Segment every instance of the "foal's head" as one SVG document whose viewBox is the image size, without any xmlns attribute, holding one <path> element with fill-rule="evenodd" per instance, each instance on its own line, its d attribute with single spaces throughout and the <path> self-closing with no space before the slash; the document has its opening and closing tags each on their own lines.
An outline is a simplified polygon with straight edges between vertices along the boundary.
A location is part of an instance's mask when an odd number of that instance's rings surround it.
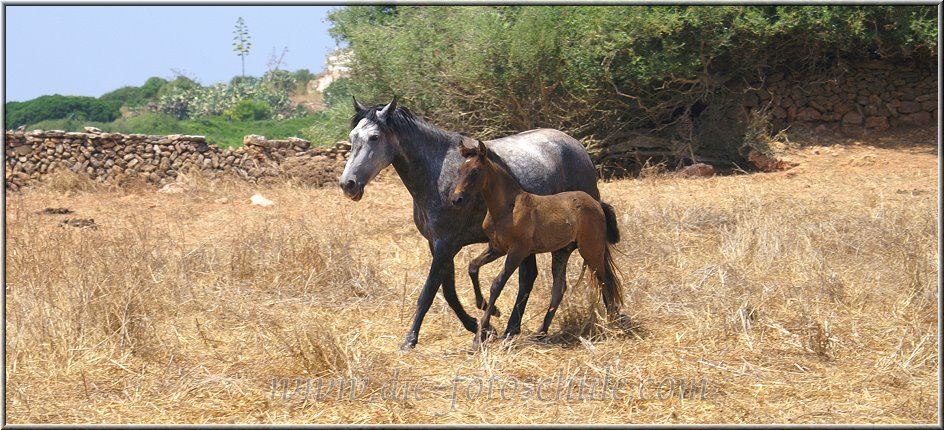
<svg viewBox="0 0 944 430">
<path fill-rule="evenodd" d="M 451 198 L 452 203 L 457 206 L 461 206 L 467 203 L 476 194 L 482 191 L 486 186 L 486 177 L 485 166 L 490 162 L 487 157 L 488 151 L 485 145 L 479 140 L 476 147 L 470 148 L 460 143 L 460 151 L 465 160 L 461 165 L 459 169 L 459 178 L 455 189 Z"/>
</svg>

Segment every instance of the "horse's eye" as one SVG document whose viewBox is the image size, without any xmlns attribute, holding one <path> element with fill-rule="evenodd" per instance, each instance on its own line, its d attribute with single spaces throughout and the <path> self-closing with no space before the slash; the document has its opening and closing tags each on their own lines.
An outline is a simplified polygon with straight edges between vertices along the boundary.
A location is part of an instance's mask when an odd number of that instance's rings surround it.
<svg viewBox="0 0 944 430">
<path fill-rule="evenodd" d="M 370 135 L 368 138 L 368 140 L 372 142 L 377 142 L 375 141 L 379 140 L 379 135 Z"/>
</svg>

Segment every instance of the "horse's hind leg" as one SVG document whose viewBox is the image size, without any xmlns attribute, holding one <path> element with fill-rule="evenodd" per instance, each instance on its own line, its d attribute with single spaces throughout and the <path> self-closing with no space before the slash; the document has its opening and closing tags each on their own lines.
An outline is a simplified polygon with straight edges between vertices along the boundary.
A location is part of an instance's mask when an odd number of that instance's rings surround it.
<svg viewBox="0 0 944 430">
<path fill-rule="evenodd" d="M 566 282 L 566 269 L 569 258 L 574 249 L 574 245 L 572 244 L 567 247 L 552 253 L 552 265 L 553 283 L 551 299 L 543 323 L 538 332 L 539 337 L 546 335 L 550 325 L 559 307 L 567 287 Z"/>
<path fill-rule="evenodd" d="M 450 261 L 443 267 L 442 282 L 442 289 L 443 295 L 447 303 L 461 321 L 466 330 L 475 333 L 477 330 L 477 320 L 466 312 L 458 298 L 456 290 L 455 281 L 454 261 Z"/>
<path fill-rule="evenodd" d="M 481 292 L 479 280 L 479 268 L 486 265 L 505 254 L 499 250 L 489 246 L 486 250 L 472 260 L 469 264 L 468 272 L 473 286 L 477 309 L 486 310 L 486 302 Z M 493 315 L 500 316 L 501 312 L 495 307 Z"/>
</svg>

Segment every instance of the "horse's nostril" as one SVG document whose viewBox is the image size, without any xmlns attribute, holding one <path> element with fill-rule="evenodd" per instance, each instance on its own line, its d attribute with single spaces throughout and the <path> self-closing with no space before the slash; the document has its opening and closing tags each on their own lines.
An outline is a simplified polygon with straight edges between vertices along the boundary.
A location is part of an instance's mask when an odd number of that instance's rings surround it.
<svg viewBox="0 0 944 430">
<path fill-rule="evenodd" d="M 341 187 L 346 190 L 352 190 L 355 186 L 356 185 L 354 180 L 349 180 L 343 183 L 342 182 Z"/>
</svg>

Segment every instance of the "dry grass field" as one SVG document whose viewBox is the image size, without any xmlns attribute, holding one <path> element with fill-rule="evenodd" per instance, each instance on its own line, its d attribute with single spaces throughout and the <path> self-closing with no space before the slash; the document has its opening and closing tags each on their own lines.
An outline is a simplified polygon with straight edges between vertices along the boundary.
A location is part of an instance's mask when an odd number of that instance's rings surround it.
<svg viewBox="0 0 944 430">
<path fill-rule="evenodd" d="M 412 223 L 409 194 L 389 170 L 369 186 L 362 202 L 347 201 L 336 187 L 317 189 L 288 181 L 263 186 L 189 176 L 182 180 L 188 191 L 167 195 L 143 186 L 118 189 L 63 174 L 6 198 L 6 423 L 939 423 L 939 335 L 938 154 L 935 129 L 878 137 L 820 142 L 807 140 L 790 155 L 801 164 L 787 172 L 688 179 L 646 171 L 642 178 L 600 183 L 602 196 L 617 209 L 623 234 L 616 259 L 625 279 L 625 311 L 633 319 L 632 331 L 620 332 L 587 324 L 592 304 L 585 281 L 577 285 L 580 259 L 575 253 L 568 273 L 570 286 L 546 344 L 531 340 L 550 298 L 550 257 L 538 257 L 540 273 L 523 324 L 523 335 L 508 341 L 494 340 L 478 351 L 440 295 L 427 317 L 416 350 L 399 351 L 430 261 L 426 245 Z M 474 299 L 464 268 L 484 244 L 465 248 L 457 258 L 459 296 L 468 310 Z M 516 276 L 498 302 L 504 316 L 492 320 L 502 331 L 517 288 Z M 248 197 L 257 192 L 276 202 L 273 207 L 250 206 Z M 487 286 L 501 264 L 484 267 L 482 280 Z M 74 213 L 50 215 L 43 210 L 60 206 Z M 65 219 L 89 219 L 93 222 L 62 224 Z"/>
</svg>

